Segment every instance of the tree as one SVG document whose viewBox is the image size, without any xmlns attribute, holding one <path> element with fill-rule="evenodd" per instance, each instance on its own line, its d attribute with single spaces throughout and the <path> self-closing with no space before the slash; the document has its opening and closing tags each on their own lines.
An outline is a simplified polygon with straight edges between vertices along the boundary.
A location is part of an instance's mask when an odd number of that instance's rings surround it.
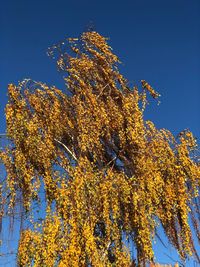
<svg viewBox="0 0 200 267">
<path fill-rule="evenodd" d="M 150 267 L 172 267 L 172 265 L 166 265 L 154 264 L 150 264 Z M 178 267 L 178 264 L 175 264 L 174 267 Z"/>
<path fill-rule="evenodd" d="M 146 81 L 142 80 L 140 90 L 136 87 L 130 88 L 125 78 L 120 74 L 117 66 L 119 61 L 108 45 L 106 38 L 93 31 L 83 33 L 79 39 L 71 38 L 49 50 L 49 55 L 56 57 L 58 69 L 65 74 L 66 93 L 54 87 L 49 87 L 44 83 L 25 80 L 16 86 L 11 83 L 8 88 L 9 102 L 6 108 L 7 134 L 12 142 L 12 146 L 1 152 L 1 158 L 6 168 L 7 176 L 2 201 L 9 200 L 9 210 L 14 209 L 17 200 L 21 199 L 25 212 L 30 220 L 21 233 L 18 250 L 18 266 L 138 266 L 142 266 L 155 261 L 151 242 L 155 238 L 159 224 L 163 226 L 166 235 L 171 243 L 177 250 L 183 260 L 192 255 L 199 259 L 193 241 L 190 219 L 193 224 L 195 232 L 200 240 L 198 223 L 199 205 L 200 168 L 196 159 L 197 151 L 197 143 L 190 130 L 184 130 L 175 138 L 169 130 L 156 128 L 153 122 L 144 120 L 143 114 L 147 101 L 147 92 L 155 99 L 160 96 Z M 33 207 L 41 202 L 43 192 L 45 193 L 44 218 L 40 221 Z M 128 240 L 132 242 L 137 252 L 135 258 L 131 257 L 130 248 Z"/>
</svg>

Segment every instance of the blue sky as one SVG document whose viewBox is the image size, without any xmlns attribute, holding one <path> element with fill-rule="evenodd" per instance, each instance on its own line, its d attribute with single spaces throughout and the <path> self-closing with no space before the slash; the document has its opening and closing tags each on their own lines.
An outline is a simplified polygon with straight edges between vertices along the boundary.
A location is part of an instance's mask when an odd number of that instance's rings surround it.
<svg viewBox="0 0 200 267">
<path fill-rule="evenodd" d="M 199 73 L 200 67 L 200 0 L 170 0 L 166 1 L 152 0 L 129 0 L 119 1 L 109 0 L 94 1 L 89 0 L 77 1 L 59 0 L 55 1 L 39 0 L 30 1 L 20 0 L 8 0 L 1 3 L 0 14 L 0 73 L 1 77 L 0 82 L 1 93 L 0 104 L 0 132 L 5 132 L 5 124 L 4 109 L 7 99 L 7 84 L 16 83 L 24 78 L 29 78 L 45 82 L 50 85 L 55 85 L 63 90 L 64 86 L 61 75 L 57 73 L 55 63 L 46 54 L 47 48 L 67 37 L 77 37 L 85 30 L 92 20 L 96 31 L 105 36 L 110 37 L 110 44 L 122 62 L 120 70 L 129 79 L 130 83 L 139 85 L 140 79 L 146 79 L 161 95 L 161 105 L 151 104 L 145 114 L 146 118 L 154 121 L 159 128 L 164 127 L 169 129 L 175 134 L 188 127 L 199 140 L 200 136 L 200 125 L 199 120 L 200 110 L 199 106 L 200 98 L 200 77 Z M 162 261 L 171 261 L 163 256 Z"/>
</svg>

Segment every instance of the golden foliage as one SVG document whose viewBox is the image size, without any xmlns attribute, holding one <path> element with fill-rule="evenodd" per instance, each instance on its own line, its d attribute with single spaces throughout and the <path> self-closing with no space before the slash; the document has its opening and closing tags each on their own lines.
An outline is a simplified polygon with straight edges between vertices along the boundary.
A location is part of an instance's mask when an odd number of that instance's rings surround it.
<svg viewBox="0 0 200 267">
<path fill-rule="evenodd" d="M 33 226 L 22 231 L 18 251 L 18 266 L 72 266 L 133 266 L 134 259 L 139 267 L 153 261 L 154 256 L 152 244 L 156 229 L 161 223 L 171 243 L 177 250 L 183 259 L 195 253 L 189 221 L 191 215 L 198 231 L 197 220 L 195 216 L 195 200 L 198 196 L 200 181 L 200 167 L 192 157 L 197 147 L 195 139 L 190 131 L 184 131 L 176 138 L 166 129 L 157 129 L 153 122 L 144 120 L 143 111 L 146 101 L 146 89 L 156 99 L 159 95 L 146 81 L 142 80 L 143 92 L 139 92 L 138 88 L 129 88 L 125 79 L 117 70 L 118 58 L 113 54 L 104 37 L 95 32 L 82 33 L 80 40 L 69 38 L 72 55 L 61 50 L 57 60 L 59 70 L 65 72 L 68 94 L 54 87 L 49 87 L 45 84 L 25 81 L 16 86 L 9 85 L 9 102 L 6 107 L 7 133 L 13 142 L 13 149 L 2 152 L 1 157 L 6 167 L 8 192 L 10 201 L 9 205 L 10 209 L 14 208 L 17 195 L 21 195 L 24 207 L 27 213 L 31 212 L 33 202 L 39 202 L 41 197 L 40 189 L 44 189 L 46 198 L 46 217 L 40 224 L 33 212 L 31 221 Z M 137 250 L 137 258 L 131 259 L 130 249 L 122 236 L 131 238 Z"/>
<path fill-rule="evenodd" d="M 150 267 L 174 267 L 171 265 L 166 265 L 168 264 L 163 265 L 159 264 L 151 264 Z M 173 266 L 175 267 L 179 267 L 179 265 L 177 263 Z"/>
</svg>

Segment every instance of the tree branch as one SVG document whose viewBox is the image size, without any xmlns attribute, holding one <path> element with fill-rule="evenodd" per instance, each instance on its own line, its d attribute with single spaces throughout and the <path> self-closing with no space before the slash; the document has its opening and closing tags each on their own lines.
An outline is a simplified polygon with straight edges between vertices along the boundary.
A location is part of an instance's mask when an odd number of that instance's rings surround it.
<svg viewBox="0 0 200 267">
<path fill-rule="evenodd" d="M 64 147 L 67 152 L 72 156 L 75 161 L 79 161 L 78 160 L 76 156 L 65 144 L 58 140 L 54 138 L 54 142 L 55 141 Z"/>
</svg>

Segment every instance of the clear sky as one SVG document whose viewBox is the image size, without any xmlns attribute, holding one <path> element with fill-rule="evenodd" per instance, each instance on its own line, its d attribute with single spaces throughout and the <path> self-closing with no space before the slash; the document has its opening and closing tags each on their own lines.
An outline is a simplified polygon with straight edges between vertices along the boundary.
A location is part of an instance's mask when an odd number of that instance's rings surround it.
<svg viewBox="0 0 200 267">
<path fill-rule="evenodd" d="M 159 128 L 164 127 L 169 129 L 175 134 L 188 127 L 196 137 L 200 138 L 200 89 L 200 15 L 200 0 L 194 0 L 136 0 L 111 1 L 79 0 L 75 1 L 63 0 L 52 1 L 48 0 L 8 0 L 1 1 L 0 12 L 0 86 L 1 90 L 0 105 L 0 132 L 5 132 L 5 124 L 4 109 L 7 99 L 7 84 L 16 83 L 24 78 L 29 78 L 45 82 L 50 85 L 55 85 L 59 88 L 65 88 L 61 75 L 57 73 L 55 63 L 46 54 L 47 48 L 67 37 L 76 37 L 86 30 L 91 21 L 96 31 L 105 36 L 110 37 L 110 44 L 122 62 L 120 70 L 129 79 L 130 83 L 139 85 L 139 80 L 144 79 L 152 85 L 161 95 L 161 105 L 151 104 L 146 112 L 146 118 L 154 121 Z M 165 262 L 171 260 L 163 256 L 161 260 Z"/>
</svg>

